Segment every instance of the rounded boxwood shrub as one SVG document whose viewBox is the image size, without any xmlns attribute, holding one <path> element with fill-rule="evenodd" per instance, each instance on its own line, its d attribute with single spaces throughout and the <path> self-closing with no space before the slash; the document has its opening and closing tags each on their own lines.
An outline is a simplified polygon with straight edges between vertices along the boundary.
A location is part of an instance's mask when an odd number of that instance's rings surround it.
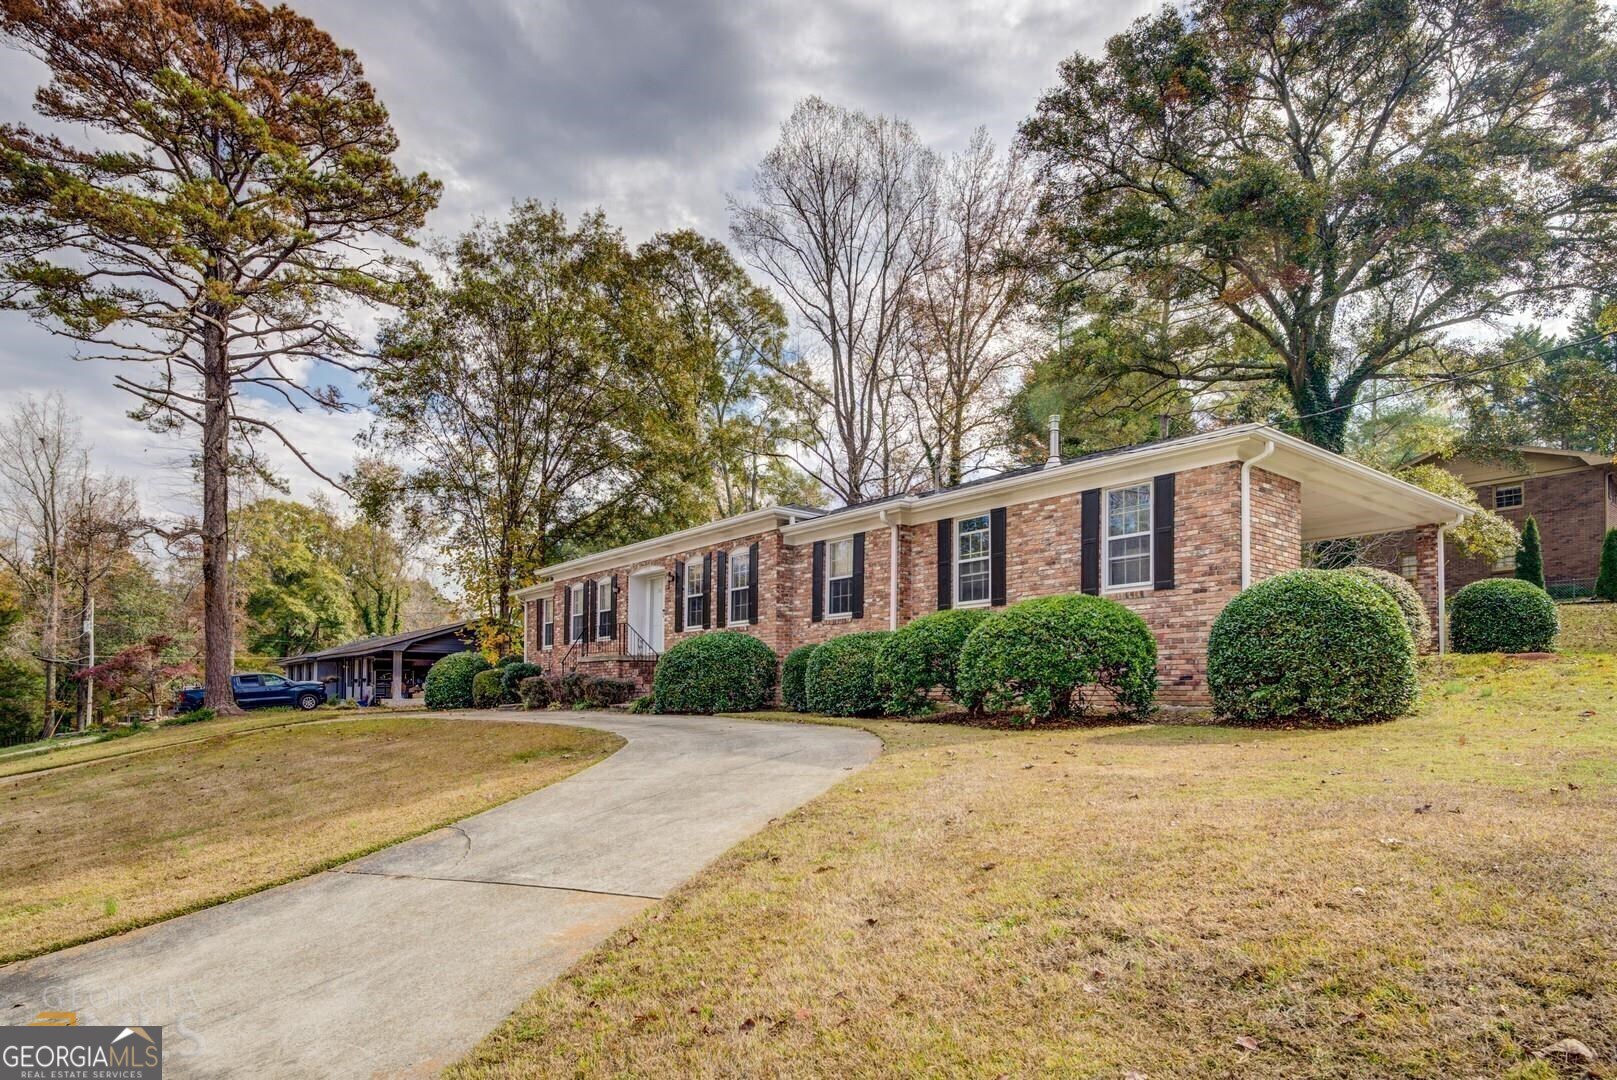
<svg viewBox="0 0 1617 1080">
<path fill-rule="evenodd" d="M 524 662 L 524 658 L 521 654 L 515 653 L 501 655 L 493 666 L 502 669 L 511 665 Z"/>
<path fill-rule="evenodd" d="M 879 649 L 877 659 L 877 678 L 886 695 L 884 705 L 887 712 L 894 715 L 912 715 L 926 708 L 928 691 L 940 689 L 958 702 L 957 674 L 961 651 L 970 633 L 991 614 L 985 609 L 944 610 L 917 618 L 890 636 Z"/>
<path fill-rule="evenodd" d="M 452 709 L 473 707 L 473 680 L 478 673 L 490 669 L 487 660 L 477 651 L 465 651 L 444 656 L 430 668 L 424 684 L 424 700 L 428 709 Z"/>
<path fill-rule="evenodd" d="M 807 672 L 810 658 L 818 646 L 813 643 L 795 648 L 785 657 L 781 667 L 781 695 L 784 705 L 789 709 L 800 712 L 808 712 L 807 689 Z"/>
<path fill-rule="evenodd" d="M 1245 723 L 1301 723 L 1344 725 L 1387 719 L 1407 712 L 1418 697 L 1413 641 L 1400 609 L 1388 592 L 1361 576 L 1326 570 L 1299 570 L 1274 577 L 1247 588 L 1229 602 L 1214 622 L 1208 645 L 1208 681 L 1216 713 L 1229 721 Z"/>
<path fill-rule="evenodd" d="M 878 684 L 876 657 L 882 644 L 892 636 L 892 631 L 870 631 L 847 634 L 820 644 L 809 658 L 806 676 L 806 696 L 809 710 L 826 715 L 867 717 L 881 714 L 884 694 Z"/>
<path fill-rule="evenodd" d="M 656 712 L 706 714 L 721 711 L 741 711 L 765 708 L 772 701 L 776 683 L 777 659 L 773 651 L 757 637 L 737 631 L 716 631 L 693 636 L 672 646 L 659 660 L 654 677 L 653 696 Z"/>
<path fill-rule="evenodd" d="M 1385 590 L 1397 605 L 1411 635 L 1416 652 L 1424 651 L 1431 646 L 1432 630 L 1431 619 L 1425 604 L 1412 584 L 1404 578 L 1387 570 L 1366 566 L 1353 566 L 1340 571 L 1363 579 Z"/>
<path fill-rule="evenodd" d="M 554 701 L 553 687 L 550 680 L 542 676 L 530 676 L 520 681 L 518 690 L 521 702 L 526 709 L 543 709 Z"/>
<path fill-rule="evenodd" d="M 520 683 L 530 677 L 545 675 L 546 669 L 540 665 L 523 661 L 503 666 L 498 669 L 501 679 L 501 702 L 507 704 L 514 704 L 520 700 Z"/>
<path fill-rule="evenodd" d="M 478 672 L 472 679 L 472 703 L 474 708 L 492 708 L 502 703 L 502 669 L 495 668 Z"/>
<path fill-rule="evenodd" d="M 633 681 L 614 677 L 592 677 L 583 684 L 582 701 L 591 707 L 602 708 L 629 702 L 637 696 L 638 688 Z"/>
<path fill-rule="evenodd" d="M 1459 590 L 1450 603 L 1449 623 L 1451 643 L 1456 651 L 1464 653 L 1502 652 L 1543 652 L 1553 650 L 1559 629 L 1558 617 L 1554 603 L 1543 589 L 1523 580 L 1499 578 L 1475 582 Z"/>
<path fill-rule="evenodd" d="M 1138 716 L 1151 710 L 1156 688 L 1156 641 L 1141 617 L 1121 604 L 1095 595 L 1067 594 L 1023 601 L 980 623 L 969 635 L 961 652 L 957 682 L 961 704 L 998 711 L 1022 705 L 1036 720 L 1087 714 L 1090 704 L 1086 686 L 1108 691 L 1119 710 Z"/>
</svg>

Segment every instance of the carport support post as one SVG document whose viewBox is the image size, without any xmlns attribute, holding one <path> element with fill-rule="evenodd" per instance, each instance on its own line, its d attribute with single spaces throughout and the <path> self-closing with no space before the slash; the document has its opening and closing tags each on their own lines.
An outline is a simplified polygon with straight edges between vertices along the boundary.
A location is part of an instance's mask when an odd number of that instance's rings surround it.
<svg viewBox="0 0 1617 1080">
<path fill-rule="evenodd" d="M 391 702 L 397 704 L 405 703 L 403 679 L 403 650 L 392 650 L 392 667 Z"/>
</svg>

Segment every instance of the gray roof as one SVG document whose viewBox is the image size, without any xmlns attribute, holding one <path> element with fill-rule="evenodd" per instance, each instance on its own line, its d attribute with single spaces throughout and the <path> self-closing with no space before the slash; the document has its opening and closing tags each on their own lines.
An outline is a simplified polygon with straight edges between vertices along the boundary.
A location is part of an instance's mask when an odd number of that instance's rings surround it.
<svg viewBox="0 0 1617 1080">
<path fill-rule="evenodd" d="M 452 634 L 459 636 L 467 629 L 467 621 L 463 620 L 430 628 L 391 635 L 379 636 L 361 639 L 328 649 L 281 658 L 281 664 L 363 656 L 375 653 L 407 649 L 412 645 L 434 638 Z"/>
</svg>

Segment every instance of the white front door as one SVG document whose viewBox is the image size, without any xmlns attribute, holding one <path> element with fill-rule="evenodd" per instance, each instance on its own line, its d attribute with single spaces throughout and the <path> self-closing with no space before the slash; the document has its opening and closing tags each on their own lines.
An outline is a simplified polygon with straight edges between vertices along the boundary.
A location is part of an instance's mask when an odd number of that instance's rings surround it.
<svg viewBox="0 0 1617 1080">
<path fill-rule="evenodd" d="M 648 646 L 658 653 L 662 652 L 664 620 L 663 611 L 664 575 L 660 570 L 654 573 L 630 577 L 629 626 L 634 631 L 626 645 L 633 652 Z"/>
</svg>

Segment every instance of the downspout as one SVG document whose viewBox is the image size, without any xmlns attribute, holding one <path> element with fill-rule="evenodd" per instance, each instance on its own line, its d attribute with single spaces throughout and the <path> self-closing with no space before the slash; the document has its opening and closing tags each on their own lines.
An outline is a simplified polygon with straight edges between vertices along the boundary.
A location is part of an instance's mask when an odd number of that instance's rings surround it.
<svg viewBox="0 0 1617 1080">
<path fill-rule="evenodd" d="M 1264 450 L 1253 457 L 1242 462 L 1240 477 L 1240 531 L 1241 553 L 1240 586 L 1244 591 L 1251 583 L 1251 517 L 1250 480 L 1252 467 L 1272 455 L 1275 450 L 1274 440 L 1266 440 Z"/>
<path fill-rule="evenodd" d="M 896 523 L 890 522 L 887 509 L 882 509 L 879 513 L 879 519 L 888 527 L 890 538 L 889 605 L 889 615 L 890 629 L 897 631 L 899 622 L 898 585 L 899 557 L 899 543 Z"/>
</svg>

